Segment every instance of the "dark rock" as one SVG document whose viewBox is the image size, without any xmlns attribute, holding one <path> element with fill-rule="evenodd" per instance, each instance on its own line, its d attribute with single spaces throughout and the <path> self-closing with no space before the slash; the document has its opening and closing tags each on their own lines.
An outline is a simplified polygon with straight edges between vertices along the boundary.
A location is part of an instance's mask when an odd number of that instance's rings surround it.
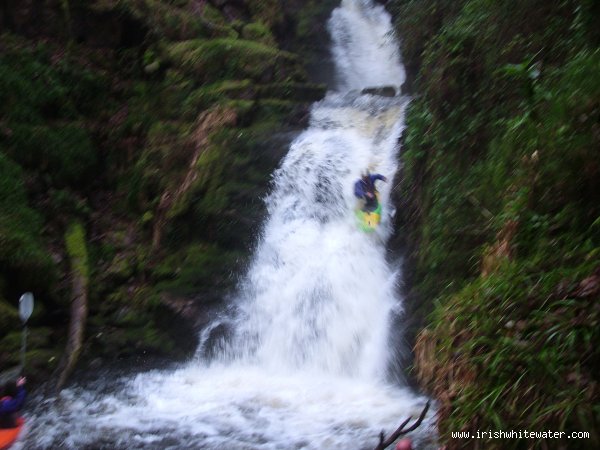
<svg viewBox="0 0 600 450">
<path fill-rule="evenodd" d="M 222 322 L 210 330 L 209 334 L 206 340 L 202 345 L 201 349 L 201 353 L 204 358 L 211 360 L 220 355 L 226 346 L 232 335 L 232 329 L 231 324 Z"/>
<path fill-rule="evenodd" d="M 392 97 L 396 96 L 397 92 L 395 87 L 391 86 L 382 86 L 380 87 L 374 87 L 366 88 L 361 91 L 361 94 L 367 94 L 380 96 L 387 97 Z"/>
</svg>

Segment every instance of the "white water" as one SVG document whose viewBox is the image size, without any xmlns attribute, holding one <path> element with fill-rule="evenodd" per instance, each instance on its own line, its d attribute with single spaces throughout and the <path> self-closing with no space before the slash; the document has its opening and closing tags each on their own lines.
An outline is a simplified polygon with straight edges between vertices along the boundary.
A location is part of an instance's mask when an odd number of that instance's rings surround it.
<svg viewBox="0 0 600 450">
<path fill-rule="evenodd" d="M 386 381 L 387 360 L 395 354 L 388 345 L 391 317 L 402 310 L 395 286 L 400 275 L 386 261 L 385 243 L 391 232 L 389 195 L 396 168 L 398 145 L 406 99 L 360 95 L 360 88 L 384 85 L 401 86 L 404 76 L 387 13 L 367 0 L 344 0 L 329 20 L 340 87 L 313 107 L 310 127 L 296 139 L 274 177 L 274 190 L 267 200 L 269 215 L 250 270 L 240 288 L 233 336 L 211 363 L 200 358 L 206 336 L 202 335 L 198 360 L 177 370 L 145 373 L 120 381 L 120 386 L 108 395 L 75 387 L 40 406 L 27 439 L 26 448 L 79 448 L 334 449 L 374 448 L 381 430 L 393 431 L 408 415 L 417 415 L 425 402 L 410 391 Z M 385 217 L 376 234 L 359 231 L 354 213 L 353 183 L 367 167 L 388 177 L 390 182 L 379 187 Z M 413 436 L 417 443 L 427 439 L 429 420 Z"/>
</svg>

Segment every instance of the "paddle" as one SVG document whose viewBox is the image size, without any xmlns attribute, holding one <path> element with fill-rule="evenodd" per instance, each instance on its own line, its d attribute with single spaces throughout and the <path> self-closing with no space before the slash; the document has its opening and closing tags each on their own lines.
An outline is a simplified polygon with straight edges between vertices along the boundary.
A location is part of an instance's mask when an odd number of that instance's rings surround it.
<svg viewBox="0 0 600 450">
<path fill-rule="evenodd" d="M 5 370 L 0 373 L 0 386 L 11 380 L 17 379 L 24 369 L 25 363 L 26 342 L 27 336 L 27 329 L 26 324 L 33 311 L 34 298 L 32 293 L 28 292 L 20 296 L 19 305 L 19 315 L 23 326 L 20 365 L 11 369 Z"/>
<path fill-rule="evenodd" d="M 32 292 L 26 292 L 20 297 L 19 302 L 19 315 L 21 319 L 23 328 L 22 334 L 21 357 L 20 373 L 22 374 L 24 372 L 25 364 L 26 344 L 27 336 L 27 326 L 26 324 L 33 311 L 34 299 Z"/>
</svg>

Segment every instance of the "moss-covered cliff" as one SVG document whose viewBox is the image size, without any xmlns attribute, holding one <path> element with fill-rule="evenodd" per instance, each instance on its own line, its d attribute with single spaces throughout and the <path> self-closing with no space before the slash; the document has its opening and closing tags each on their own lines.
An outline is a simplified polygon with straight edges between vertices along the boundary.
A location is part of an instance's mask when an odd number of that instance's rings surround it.
<svg viewBox="0 0 600 450">
<path fill-rule="evenodd" d="M 259 1 L 53 0 L 42 2 L 7 1 L 0 8 L 0 309 L 0 367 L 16 363 L 20 339 L 16 307 L 20 293 L 32 290 L 36 298 L 28 355 L 29 373 L 40 379 L 55 369 L 66 342 L 72 289 L 70 253 L 64 235 L 73 223 L 81 224 L 87 256 L 87 287 L 88 317 L 81 355 L 88 360 L 112 360 L 131 355 L 168 355 L 175 358 L 187 356 L 196 346 L 194 331 L 202 309 L 218 302 L 235 281 L 232 275 L 243 265 L 263 215 L 262 201 L 271 174 L 293 132 L 302 128 L 309 104 L 323 95 L 324 87 L 310 82 L 302 57 L 290 51 L 315 51 L 316 47 L 298 45 L 298 38 L 317 23 L 333 2 L 314 3 L 305 8 L 302 2 Z"/>
<path fill-rule="evenodd" d="M 410 258 L 408 269 L 408 297 L 416 312 L 424 317 L 425 329 L 417 336 L 415 372 L 425 387 L 440 401 L 440 435 L 449 448 L 590 448 L 600 445 L 600 392 L 598 387 L 600 327 L 600 39 L 596 23 L 600 17 L 597 1 L 392 0 L 386 3 L 395 18 L 409 74 L 409 86 L 414 97 L 409 110 L 402 157 L 403 168 L 398 225 Z M 588 431 L 592 437 L 583 440 L 451 439 L 451 431 L 523 431 Z"/>
</svg>

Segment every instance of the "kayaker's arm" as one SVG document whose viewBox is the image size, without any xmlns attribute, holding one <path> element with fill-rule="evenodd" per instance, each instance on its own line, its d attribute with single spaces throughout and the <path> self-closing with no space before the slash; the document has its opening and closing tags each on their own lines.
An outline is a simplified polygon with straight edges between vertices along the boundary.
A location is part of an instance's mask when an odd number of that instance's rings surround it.
<svg viewBox="0 0 600 450">
<path fill-rule="evenodd" d="M 384 176 L 380 174 L 372 174 L 370 175 L 371 179 L 371 181 L 374 185 L 375 181 L 380 180 L 386 182 L 387 182 L 387 178 Z"/>
</svg>

